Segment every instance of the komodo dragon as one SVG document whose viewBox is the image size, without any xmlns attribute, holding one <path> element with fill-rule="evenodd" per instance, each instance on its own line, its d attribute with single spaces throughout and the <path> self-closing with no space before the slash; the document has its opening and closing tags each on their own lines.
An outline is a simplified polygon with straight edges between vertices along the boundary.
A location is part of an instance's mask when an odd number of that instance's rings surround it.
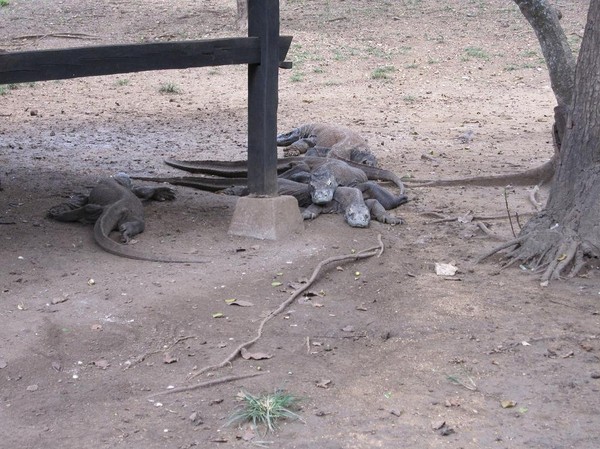
<svg viewBox="0 0 600 449">
<path fill-rule="evenodd" d="M 246 160 L 232 161 L 204 160 L 195 161 L 191 160 L 184 160 L 166 159 L 165 163 L 173 167 L 193 173 L 200 173 L 213 175 L 223 177 L 247 177 L 248 169 L 248 164 Z M 365 165 L 350 161 L 344 160 L 339 163 L 344 163 L 353 169 L 357 168 L 363 171 L 369 180 L 375 180 L 393 182 L 400 190 L 400 194 L 404 194 L 404 185 L 400 177 L 391 171 L 376 167 Z M 321 157 L 311 156 L 299 157 L 281 158 L 277 160 L 277 170 L 280 175 L 301 163 L 307 164 L 311 171 L 317 168 L 321 165 L 329 163 L 335 160 Z"/>
<path fill-rule="evenodd" d="M 350 226 L 363 228 L 368 226 L 371 218 L 383 223 L 394 224 L 400 224 L 404 223 L 402 218 L 393 216 L 387 213 L 383 206 L 375 199 L 363 199 L 363 193 L 357 188 L 340 186 L 336 189 L 331 201 L 323 205 L 312 204 L 301 213 L 304 219 L 313 219 L 323 213 L 343 213 L 346 221 Z"/>
<path fill-rule="evenodd" d="M 320 123 L 311 123 L 301 125 L 286 133 L 282 133 L 277 136 L 277 146 L 285 146 L 284 155 L 293 156 L 310 152 L 306 155 L 313 155 L 348 160 L 370 166 L 377 166 L 377 160 L 375 156 L 369 149 L 366 140 L 357 133 L 345 127 Z"/>
<path fill-rule="evenodd" d="M 286 179 L 278 178 L 278 195 L 293 195 L 297 200 L 300 207 L 305 208 L 302 214 L 304 219 L 312 219 L 322 213 L 343 213 L 346 221 L 351 227 L 367 227 L 371 217 L 383 223 L 396 224 L 404 223 L 401 218 L 388 214 L 383 206 L 375 199 L 364 199 L 361 191 L 357 188 L 345 187 L 338 187 L 331 201 L 324 205 L 314 205 L 311 200 L 310 185 Z M 247 185 L 247 178 L 221 178 L 191 177 L 182 177 L 161 178 L 153 177 L 134 177 L 138 179 L 147 181 L 166 182 L 176 185 L 181 185 L 214 192 L 218 191 L 225 194 L 239 196 L 246 196 L 250 194 Z"/>
<path fill-rule="evenodd" d="M 48 217 L 59 221 L 68 222 L 79 221 L 85 223 L 94 223 L 94 237 L 98 245 L 108 252 L 120 256 L 133 259 L 158 262 L 181 263 L 206 263 L 208 260 L 190 259 L 177 259 L 166 256 L 147 255 L 137 251 L 129 246 L 120 244 L 108 237 L 113 230 L 118 230 L 122 235 L 121 239 L 123 243 L 127 243 L 136 235 L 144 231 L 145 226 L 143 205 L 141 200 L 153 200 L 162 201 L 174 199 L 174 191 L 168 187 L 133 187 L 130 179 L 125 173 L 120 173 L 112 177 L 101 179 L 91 191 L 88 196 L 80 195 L 71 198 L 70 202 L 60 204 L 51 208 L 48 212 Z"/>
<path fill-rule="evenodd" d="M 341 160 L 329 159 L 324 163 L 316 165 L 314 169 L 311 169 L 310 161 L 320 158 L 308 158 L 308 162 L 304 161 L 296 164 L 289 170 L 283 173 L 279 177 L 309 184 L 312 202 L 316 204 L 325 204 L 332 200 L 335 191 L 338 186 L 355 187 L 361 191 L 365 199 L 376 199 L 387 210 L 395 208 L 408 201 L 405 194 L 396 195 L 372 181 L 368 181 L 368 177 L 362 169 L 350 166 Z"/>
</svg>

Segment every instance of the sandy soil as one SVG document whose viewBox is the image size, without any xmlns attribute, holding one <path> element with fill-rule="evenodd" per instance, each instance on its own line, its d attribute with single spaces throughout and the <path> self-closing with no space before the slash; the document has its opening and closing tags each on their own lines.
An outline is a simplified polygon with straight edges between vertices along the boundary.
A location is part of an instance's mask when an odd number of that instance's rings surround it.
<svg viewBox="0 0 600 449">
<path fill-rule="evenodd" d="M 178 187 L 176 201 L 147 205 L 147 230 L 137 238 L 137 250 L 211 258 L 211 263 L 192 266 L 133 261 L 105 253 L 94 243 L 90 226 L 52 222 L 44 218 L 47 208 L 121 170 L 134 175 L 181 175 L 163 163 L 165 156 L 186 159 L 242 159 L 246 150 L 246 70 L 244 66 L 132 74 L 2 87 L 0 119 L 0 340 L 0 436 L 3 447 L 36 448 L 126 447 L 133 448 L 244 447 L 261 444 L 281 448 L 596 448 L 600 437 L 599 274 L 597 265 L 579 278 L 542 288 L 535 276 L 518 267 L 501 270 L 497 257 L 475 266 L 474 259 L 499 243 L 470 222 L 456 220 L 470 212 L 503 239 L 512 237 L 505 197 L 517 231 L 534 210 L 525 187 L 409 188 L 410 202 L 393 212 L 408 222 L 398 227 L 374 223 L 367 229 L 350 229 L 339 215 L 323 216 L 306 224 L 303 234 L 276 243 L 227 235 L 235 198 Z M 287 0 L 281 4 L 281 33 L 295 36 L 289 57 L 295 68 L 280 73 L 279 130 L 315 120 L 351 126 L 367 138 L 383 167 L 409 177 L 436 178 L 511 172 L 537 166 L 550 158 L 553 94 L 535 36 L 512 1 L 489 0 L 317 1 Z M 234 26 L 235 2 L 173 0 L 90 2 L 13 0 L 1 9 L 0 50 L 11 51 L 115 43 L 219 37 L 242 34 Z M 188 374 L 223 360 L 242 342 L 253 337 L 263 316 L 288 298 L 298 280 L 308 278 L 320 260 L 374 246 L 380 234 L 386 249 L 380 257 L 331 265 L 310 289 L 317 294 L 294 302 L 266 326 L 262 337 L 250 350 L 272 356 L 262 360 L 235 359 L 231 365 L 190 380 Z M 225 424 L 239 403 L 236 394 L 270 392 L 280 388 L 301 398 L 300 421 L 284 421 L 273 435 Z M 564 26 L 575 49 L 579 45 L 587 6 L 585 1 L 561 2 Z M 181 393 L 153 396 L 168 389 L 251 372 L 260 376 Z M 454 262 L 459 271 L 452 278 L 435 275 L 435 263 Z M 230 298 L 252 302 L 250 308 L 227 305 Z M 159 92 L 170 82 L 180 93 Z"/>
</svg>

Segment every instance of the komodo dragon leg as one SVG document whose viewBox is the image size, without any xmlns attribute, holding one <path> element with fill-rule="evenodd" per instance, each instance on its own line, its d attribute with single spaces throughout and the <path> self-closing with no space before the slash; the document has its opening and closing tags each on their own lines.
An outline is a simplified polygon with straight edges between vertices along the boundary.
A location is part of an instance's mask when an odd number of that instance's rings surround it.
<svg viewBox="0 0 600 449">
<path fill-rule="evenodd" d="M 62 203 L 52 207 L 48 210 L 47 215 L 50 218 L 63 222 L 77 222 L 77 221 L 88 224 L 93 224 L 99 218 L 103 211 L 103 207 L 95 204 L 88 204 L 89 196 L 81 194 L 72 195 L 68 202 Z"/>
<path fill-rule="evenodd" d="M 369 209 L 372 218 L 379 222 L 387 224 L 403 224 L 404 220 L 400 217 L 397 217 L 389 214 L 382 205 L 381 203 L 374 199 L 366 199 L 365 203 Z"/>
<path fill-rule="evenodd" d="M 171 201 L 175 199 L 175 192 L 172 188 L 163 186 L 153 187 L 155 186 L 135 186 L 130 189 L 136 196 L 142 200 L 147 201 L 153 200 L 162 202 L 163 201 Z"/>
<path fill-rule="evenodd" d="M 356 185 L 355 187 L 362 191 L 364 199 L 376 199 L 383 207 L 386 210 L 394 209 L 408 201 L 408 197 L 402 194 L 396 195 L 373 181 L 368 181 Z"/>
</svg>

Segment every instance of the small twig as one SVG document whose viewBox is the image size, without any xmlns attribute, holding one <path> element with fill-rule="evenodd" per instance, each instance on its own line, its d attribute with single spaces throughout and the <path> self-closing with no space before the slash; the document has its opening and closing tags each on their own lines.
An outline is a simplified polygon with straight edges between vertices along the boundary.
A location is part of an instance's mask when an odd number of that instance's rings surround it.
<svg viewBox="0 0 600 449">
<path fill-rule="evenodd" d="M 125 367 L 124 371 L 142 362 L 147 358 L 152 355 L 160 353 L 170 349 L 180 342 L 189 339 L 198 337 L 194 336 L 184 336 L 176 338 L 174 342 L 166 346 L 161 347 L 160 349 L 154 350 L 149 351 L 139 356 L 131 358 L 133 359 L 127 362 Z"/>
<path fill-rule="evenodd" d="M 366 249 L 354 254 L 330 257 L 320 262 L 315 269 L 307 283 L 295 290 L 288 299 L 283 302 L 280 306 L 264 318 L 259 325 L 256 337 L 239 345 L 229 356 L 220 363 L 215 365 L 207 366 L 189 376 L 189 380 L 208 371 L 218 369 L 223 367 L 229 363 L 238 356 L 242 349 L 246 348 L 253 344 L 262 337 L 263 329 L 267 322 L 282 312 L 290 304 L 313 284 L 323 268 L 325 266 L 333 262 L 337 262 L 349 260 L 357 260 L 377 255 L 379 257 L 383 250 L 383 244 L 380 233 L 378 236 L 378 246 Z"/>
<path fill-rule="evenodd" d="M 74 39 L 91 40 L 95 40 L 100 39 L 99 37 L 83 33 L 70 33 L 51 33 L 47 34 L 27 35 L 13 37 L 12 40 L 38 39 L 41 39 L 49 37 L 60 38 Z"/>
<path fill-rule="evenodd" d="M 515 218 L 517 223 L 519 227 L 520 232 L 523 228 L 522 225 L 520 221 L 520 217 L 518 213 L 516 211 L 515 214 Z"/>
<path fill-rule="evenodd" d="M 478 227 L 481 230 L 488 236 L 496 240 L 501 241 L 506 241 L 506 239 L 498 235 L 489 229 L 484 223 L 480 221 L 476 221 L 475 223 Z"/>
<path fill-rule="evenodd" d="M 512 240 L 502 244 L 496 247 L 479 257 L 475 262 L 476 264 L 481 262 L 492 255 L 506 248 L 518 245 L 526 239 L 525 235 Z"/>
<path fill-rule="evenodd" d="M 306 338 L 307 354 L 310 354 L 310 338 L 308 335 Z"/>
<path fill-rule="evenodd" d="M 504 195 L 506 208 L 507 214 L 510 224 L 511 230 L 514 238 L 515 237 L 516 239 L 516 234 L 514 228 L 510 212 L 508 201 L 508 193 L 506 188 L 504 188 Z"/>
<path fill-rule="evenodd" d="M 259 373 L 253 373 L 241 375 L 236 375 L 228 376 L 203 382 L 195 385 L 185 386 L 174 388 L 167 390 L 160 391 L 148 396 L 147 398 L 150 399 L 159 395 L 178 393 L 191 391 L 202 388 L 207 387 L 238 380 L 259 376 L 265 373 L 257 372 Z"/>
<path fill-rule="evenodd" d="M 498 220 L 507 219 L 507 217 L 504 213 L 503 215 L 487 216 L 473 216 L 471 220 L 475 221 Z M 458 221 L 460 217 L 451 217 L 447 218 L 444 218 L 424 223 L 427 224 L 438 224 Z M 533 213 L 524 213 L 520 215 L 533 215 Z"/>
</svg>

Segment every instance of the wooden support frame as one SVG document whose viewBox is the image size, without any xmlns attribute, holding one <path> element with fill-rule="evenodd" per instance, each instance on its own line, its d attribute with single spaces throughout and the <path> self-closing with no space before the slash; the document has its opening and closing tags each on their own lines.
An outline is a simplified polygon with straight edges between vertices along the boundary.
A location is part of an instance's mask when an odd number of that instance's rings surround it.
<svg viewBox="0 0 600 449">
<path fill-rule="evenodd" d="M 283 64 L 292 40 L 292 36 L 279 36 L 279 0 L 248 0 L 248 37 L 193 41 L 122 45 L 99 46 L 33 51 L 0 53 L 0 84 L 29 82 L 167 69 L 177 69 L 234 64 L 248 64 L 248 174 L 250 193 L 256 196 L 277 196 L 276 147 L 278 91 L 278 66 L 289 68 L 289 64 Z"/>
<path fill-rule="evenodd" d="M 250 63 L 248 69 L 248 184 L 251 194 L 258 196 L 277 196 L 277 150 L 276 145 L 278 94 L 278 51 L 277 46 L 279 34 L 279 0 L 248 0 L 248 33 L 251 38 L 257 37 L 261 42 L 261 58 L 259 63 Z"/>
<path fill-rule="evenodd" d="M 260 63 L 261 55 L 261 43 L 259 38 L 231 38 L 208 40 L 122 45 L 82 47 L 52 50 L 0 53 L 0 84 L 19 83 L 73 78 L 167 69 L 180 69 L 211 66 L 239 64 L 253 64 Z M 281 36 L 278 40 L 278 61 L 284 60 L 292 40 L 292 36 Z"/>
</svg>

